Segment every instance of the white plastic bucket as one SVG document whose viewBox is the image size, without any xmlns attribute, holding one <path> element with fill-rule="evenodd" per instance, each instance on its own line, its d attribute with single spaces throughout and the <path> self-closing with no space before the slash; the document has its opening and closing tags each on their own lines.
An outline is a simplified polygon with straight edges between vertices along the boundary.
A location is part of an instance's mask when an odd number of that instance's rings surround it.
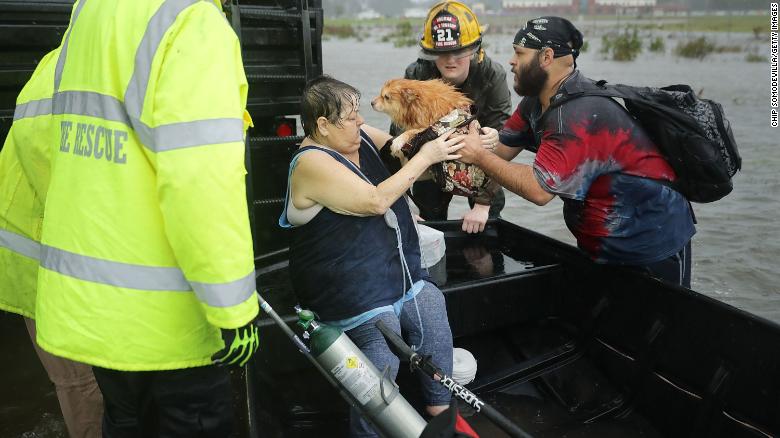
<svg viewBox="0 0 780 438">
<path fill-rule="evenodd" d="M 428 268 L 433 266 L 441 260 L 445 254 L 445 240 L 443 232 L 421 224 L 417 224 L 421 251 L 421 263 L 423 268 Z"/>
<path fill-rule="evenodd" d="M 469 351 L 462 348 L 453 348 L 453 364 L 452 379 L 462 385 L 466 385 L 474 380 L 477 370 L 477 362 L 473 355 Z"/>
</svg>

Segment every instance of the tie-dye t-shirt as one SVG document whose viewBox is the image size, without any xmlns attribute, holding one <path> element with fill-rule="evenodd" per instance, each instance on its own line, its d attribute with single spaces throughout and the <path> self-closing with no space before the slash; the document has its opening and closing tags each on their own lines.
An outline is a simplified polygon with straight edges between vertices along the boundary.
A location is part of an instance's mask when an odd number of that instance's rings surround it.
<svg viewBox="0 0 780 438">
<path fill-rule="evenodd" d="M 662 260 L 680 251 L 695 232 L 690 205 L 683 196 L 663 183 L 674 181 L 675 173 L 646 134 L 621 105 L 609 98 L 588 96 L 574 99 L 550 110 L 539 126 L 541 109 L 537 98 L 525 98 L 507 122 L 500 133 L 500 141 L 507 146 L 520 147 L 536 152 L 533 168 L 536 179 L 545 190 L 560 197 L 564 203 L 564 218 L 568 227 L 577 239 L 579 247 L 600 263 L 640 265 Z M 576 71 L 561 88 L 561 92 L 576 91 L 578 81 L 588 81 Z"/>
</svg>

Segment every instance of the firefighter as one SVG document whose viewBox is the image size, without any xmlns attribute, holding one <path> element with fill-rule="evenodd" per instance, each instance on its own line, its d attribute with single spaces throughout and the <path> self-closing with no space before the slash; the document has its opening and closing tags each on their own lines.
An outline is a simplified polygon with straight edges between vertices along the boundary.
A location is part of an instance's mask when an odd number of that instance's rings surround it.
<svg viewBox="0 0 780 438">
<path fill-rule="evenodd" d="M 48 137 L 43 133 L 50 132 L 52 108 L 51 100 L 55 66 L 59 53 L 58 49 L 42 58 L 32 76 L 18 97 L 13 124 L 0 153 L 0 267 L 0 309 L 23 316 L 37 354 L 55 388 L 68 433 L 72 438 L 95 438 L 101 436 L 102 398 L 91 369 L 88 365 L 55 356 L 39 348 L 35 343 L 35 304 L 38 266 L 40 255 L 40 226 L 49 179 L 50 150 Z"/>
<path fill-rule="evenodd" d="M 37 303 L 37 342 L 46 352 L 91 364 L 105 402 L 103 430 L 105 436 L 146 436 L 152 423 L 162 436 L 229 436 L 232 425 L 231 391 L 228 371 L 215 365 L 245 364 L 258 347 L 257 328 L 253 322 L 258 312 L 252 246 L 246 200 L 243 135 L 250 121 L 245 112 L 247 89 L 238 38 L 227 22 L 217 0 L 124 0 L 113 2 L 82 0 L 76 2 L 54 75 L 51 183 L 45 205 Z"/>
<path fill-rule="evenodd" d="M 465 4 L 455 1 L 443 1 L 431 7 L 424 23 L 418 59 L 407 67 L 405 74 L 406 79 L 426 80 L 439 78 L 453 85 L 473 100 L 477 110 L 477 119 L 483 128 L 482 134 L 485 138 L 490 137 L 497 141 L 497 132 L 511 114 L 511 98 L 504 67 L 489 58 L 482 47 L 482 29 L 475 14 Z M 413 198 L 420 209 L 420 216 L 426 220 L 446 220 L 452 195 L 441 191 L 434 180 L 417 181 L 412 188 Z M 506 202 L 503 192 L 500 188 L 492 198 L 469 199 L 471 210 L 464 215 L 462 229 L 471 233 L 483 231 L 488 217 L 498 217 Z M 392 125 L 391 134 L 398 135 L 400 130 Z"/>
</svg>

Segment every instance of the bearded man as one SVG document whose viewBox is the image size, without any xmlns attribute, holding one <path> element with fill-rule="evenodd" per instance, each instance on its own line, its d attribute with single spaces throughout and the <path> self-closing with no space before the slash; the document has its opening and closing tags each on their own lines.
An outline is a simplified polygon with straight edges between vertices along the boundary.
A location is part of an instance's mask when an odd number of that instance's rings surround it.
<svg viewBox="0 0 780 438">
<path fill-rule="evenodd" d="M 507 189 L 538 205 L 545 205 L 557 195 L 563 202 L 563 214 L 567 226 L 577 239 L 578 246 L 597 263 L 632 267 L 672 283 L 690 288 L 691 274 L 691 238 L 695 232 L 691 208 L 685 197 L 669 186 L 677 176 L 644 130 L 617 101 L 606 97 L 586 96 L 573 99 L 547 111 L 553 101 L 578 92 L 593 82 L 576 69 L 576 60 L 583 43 L 582 33 L 568 20 L 558 17 L 541 17 L 527 22 L 514 38 L 514 53 L 510 63 L 514 79 L 514 90 L 524 98 L 500 132 L 500 144 L 493 153 L 482 147 L 475 127 L 467 137 L 466 146 L 459 151 L 462 161 L 477 164 L 492 178 Z M 511 162 L 524 148 L 536 154 L 532 165 Z"/>
</svg>

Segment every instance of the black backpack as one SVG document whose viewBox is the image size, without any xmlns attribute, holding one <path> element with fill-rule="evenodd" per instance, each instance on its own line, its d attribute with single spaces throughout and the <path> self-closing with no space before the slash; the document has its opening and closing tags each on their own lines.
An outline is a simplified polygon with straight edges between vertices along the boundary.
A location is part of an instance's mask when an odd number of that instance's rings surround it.
<svg viewBox="0 0 780 438">
<path fill-rule="evenodd" d="M 556 95 L 551 101 L 549 110 L 572 99 L 584 96 L 600 96 L 623 99 L 625 108 L 640 124 L 660 150 L 676 173 L 678 178 L 671 186 L 691 201 L 704 203 L 716 201 L 730 193 L 733 188 L 731 178 L 741 167 L 741 159 L 728 121 L 720 104 L 710 100 L 698 98 L 688 85 L 674 85 L 661 88 L 639 87 L 624 85 L 608 85 L 602 80 L 588 85 L 583 89 L 572 93 Z"/>
</svg>

